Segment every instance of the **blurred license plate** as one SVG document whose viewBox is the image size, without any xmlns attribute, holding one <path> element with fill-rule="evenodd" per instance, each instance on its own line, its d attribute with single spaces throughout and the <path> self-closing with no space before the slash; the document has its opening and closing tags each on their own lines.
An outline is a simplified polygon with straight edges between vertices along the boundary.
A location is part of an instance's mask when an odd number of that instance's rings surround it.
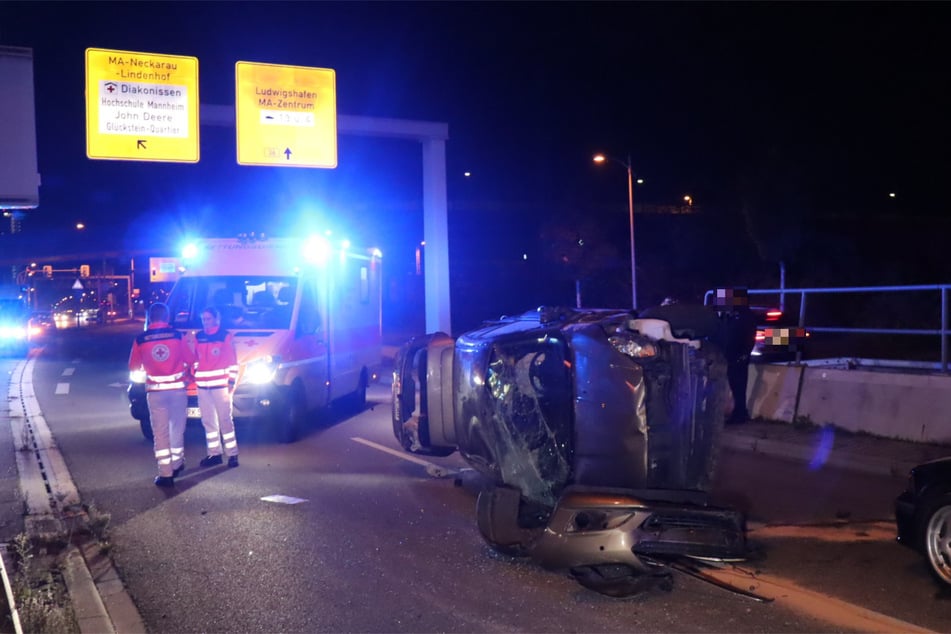
<svg viewBox="0 0 951 634">
<path fill-rule="evenodd" d="M 200 409 L 197 407 L 187 407 L 186 414 L 187 418 L 200 418 Z"/>
</svg>

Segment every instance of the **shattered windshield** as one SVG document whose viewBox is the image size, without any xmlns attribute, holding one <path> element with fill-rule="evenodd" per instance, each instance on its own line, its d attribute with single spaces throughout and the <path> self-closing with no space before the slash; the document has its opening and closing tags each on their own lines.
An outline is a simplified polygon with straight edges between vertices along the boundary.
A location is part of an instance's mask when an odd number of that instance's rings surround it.
<svg viewBox="0 0 951 634">
<path fill-rule="evenodd" d="M 484 385 L 473 384 L 474 393 L 465 395 L 463 407 L 472 413 L 467 418 L 486 444 L 487 458 L 501 472 L 503 480 L 520 488 L 527 498 L 543 504 L 552 504 L 570 476 L 573 387 L 565 342 L 554 335 L 527 340 L 499 342 L 478 351 L 478 356 L 484 359 Z M 477 361 L 464 353 L 462 363 Z"/>
<path fill-rule="evenodd" d="M 213 306 L 221 312 L 221 327 L 230 330 L 265 329 L 289 329 L 297 286 L 297 277 L 261 276 L 198 276 L 181 278 L 171 293 L 168 302 L 173 321 L 172 325 L 177 328 L 201 328 L 200 312 L 205 308 Z"/>
</svg>

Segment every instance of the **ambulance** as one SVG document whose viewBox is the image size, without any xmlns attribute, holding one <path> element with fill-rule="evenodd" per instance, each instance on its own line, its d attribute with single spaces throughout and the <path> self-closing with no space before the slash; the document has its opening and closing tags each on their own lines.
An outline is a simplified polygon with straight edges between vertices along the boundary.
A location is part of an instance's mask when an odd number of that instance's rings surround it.
<svg viewBox="0 0 951 634">
<path fill-rule="evenodd" d="M 252 233 L 228 239 L 216 238 L 197 241 L 183 248 L 180 275 L 167 300 L 174 328 L 193 333 L 201 329 L 200 313 L 208 306 L 219 309 L 222 327 L 233 333 L 240 371 L 233 399 L 234 417 L 269 427 L 270 435 L 285 443 L 297 440 L 309 411 L 343 402 L 360 409 L 365 403 L 367 387 L 378 375 L 382 361 L 381 290 L 382 255 L 378 249 L 356 249 L 346 241 L 334 243 L 326 236 L 303 238 L 274 238 Z M 131 414 L 140 422 L 144 436 L 152 437 L 142 375 L 133 377 L 129 390 Z M 192 386 L 189 399 L 188 419 L 201 418 Z"/>
</svg>

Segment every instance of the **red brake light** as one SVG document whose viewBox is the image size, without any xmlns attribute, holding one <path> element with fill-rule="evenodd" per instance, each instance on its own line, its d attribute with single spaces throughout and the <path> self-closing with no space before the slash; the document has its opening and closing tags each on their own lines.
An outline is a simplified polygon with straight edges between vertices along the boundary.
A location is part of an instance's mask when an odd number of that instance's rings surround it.
<svg viewBox="0 0 951 634">
<path fill-rule="evenodd" d="M 780 319 L 783 314 L 781 310 L 775 309 L 771 309 L 766 311 L 766 321 L 776 321 Z"/>
</svg>

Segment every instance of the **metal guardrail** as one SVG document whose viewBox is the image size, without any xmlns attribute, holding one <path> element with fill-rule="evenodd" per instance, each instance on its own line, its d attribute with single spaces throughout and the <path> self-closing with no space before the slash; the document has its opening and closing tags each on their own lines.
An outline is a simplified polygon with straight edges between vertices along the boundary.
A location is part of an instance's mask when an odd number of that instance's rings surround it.
<svg viewBox="0 0 951 634">
<path fill-rule="evenodd" d="M 780 308 L 785 310 L 786 295 L 799 295 L 799 313 L 798 326 L 812 332 L 901 335 L 926 335 L 940 337 L 940 368 L 943 373 L 948 373 L 948 339 L 950 334 L 948 311 L 948 296 L 951 284 L 933 285 L 846 287 L 793 288 L 775 289 L 747 289 L 748 295 L 774 295 L 779 297 Z M 940 316 L 940 328 L 872 328 L 821 326 L 809 325 L 806 318 L 807 298 L 810 294 L 898 293 L 932 291 L 938 293 Z M 704 296 L 704 304 L 708 305 L 715 290 L 708 290 Z"/>
</svg>

